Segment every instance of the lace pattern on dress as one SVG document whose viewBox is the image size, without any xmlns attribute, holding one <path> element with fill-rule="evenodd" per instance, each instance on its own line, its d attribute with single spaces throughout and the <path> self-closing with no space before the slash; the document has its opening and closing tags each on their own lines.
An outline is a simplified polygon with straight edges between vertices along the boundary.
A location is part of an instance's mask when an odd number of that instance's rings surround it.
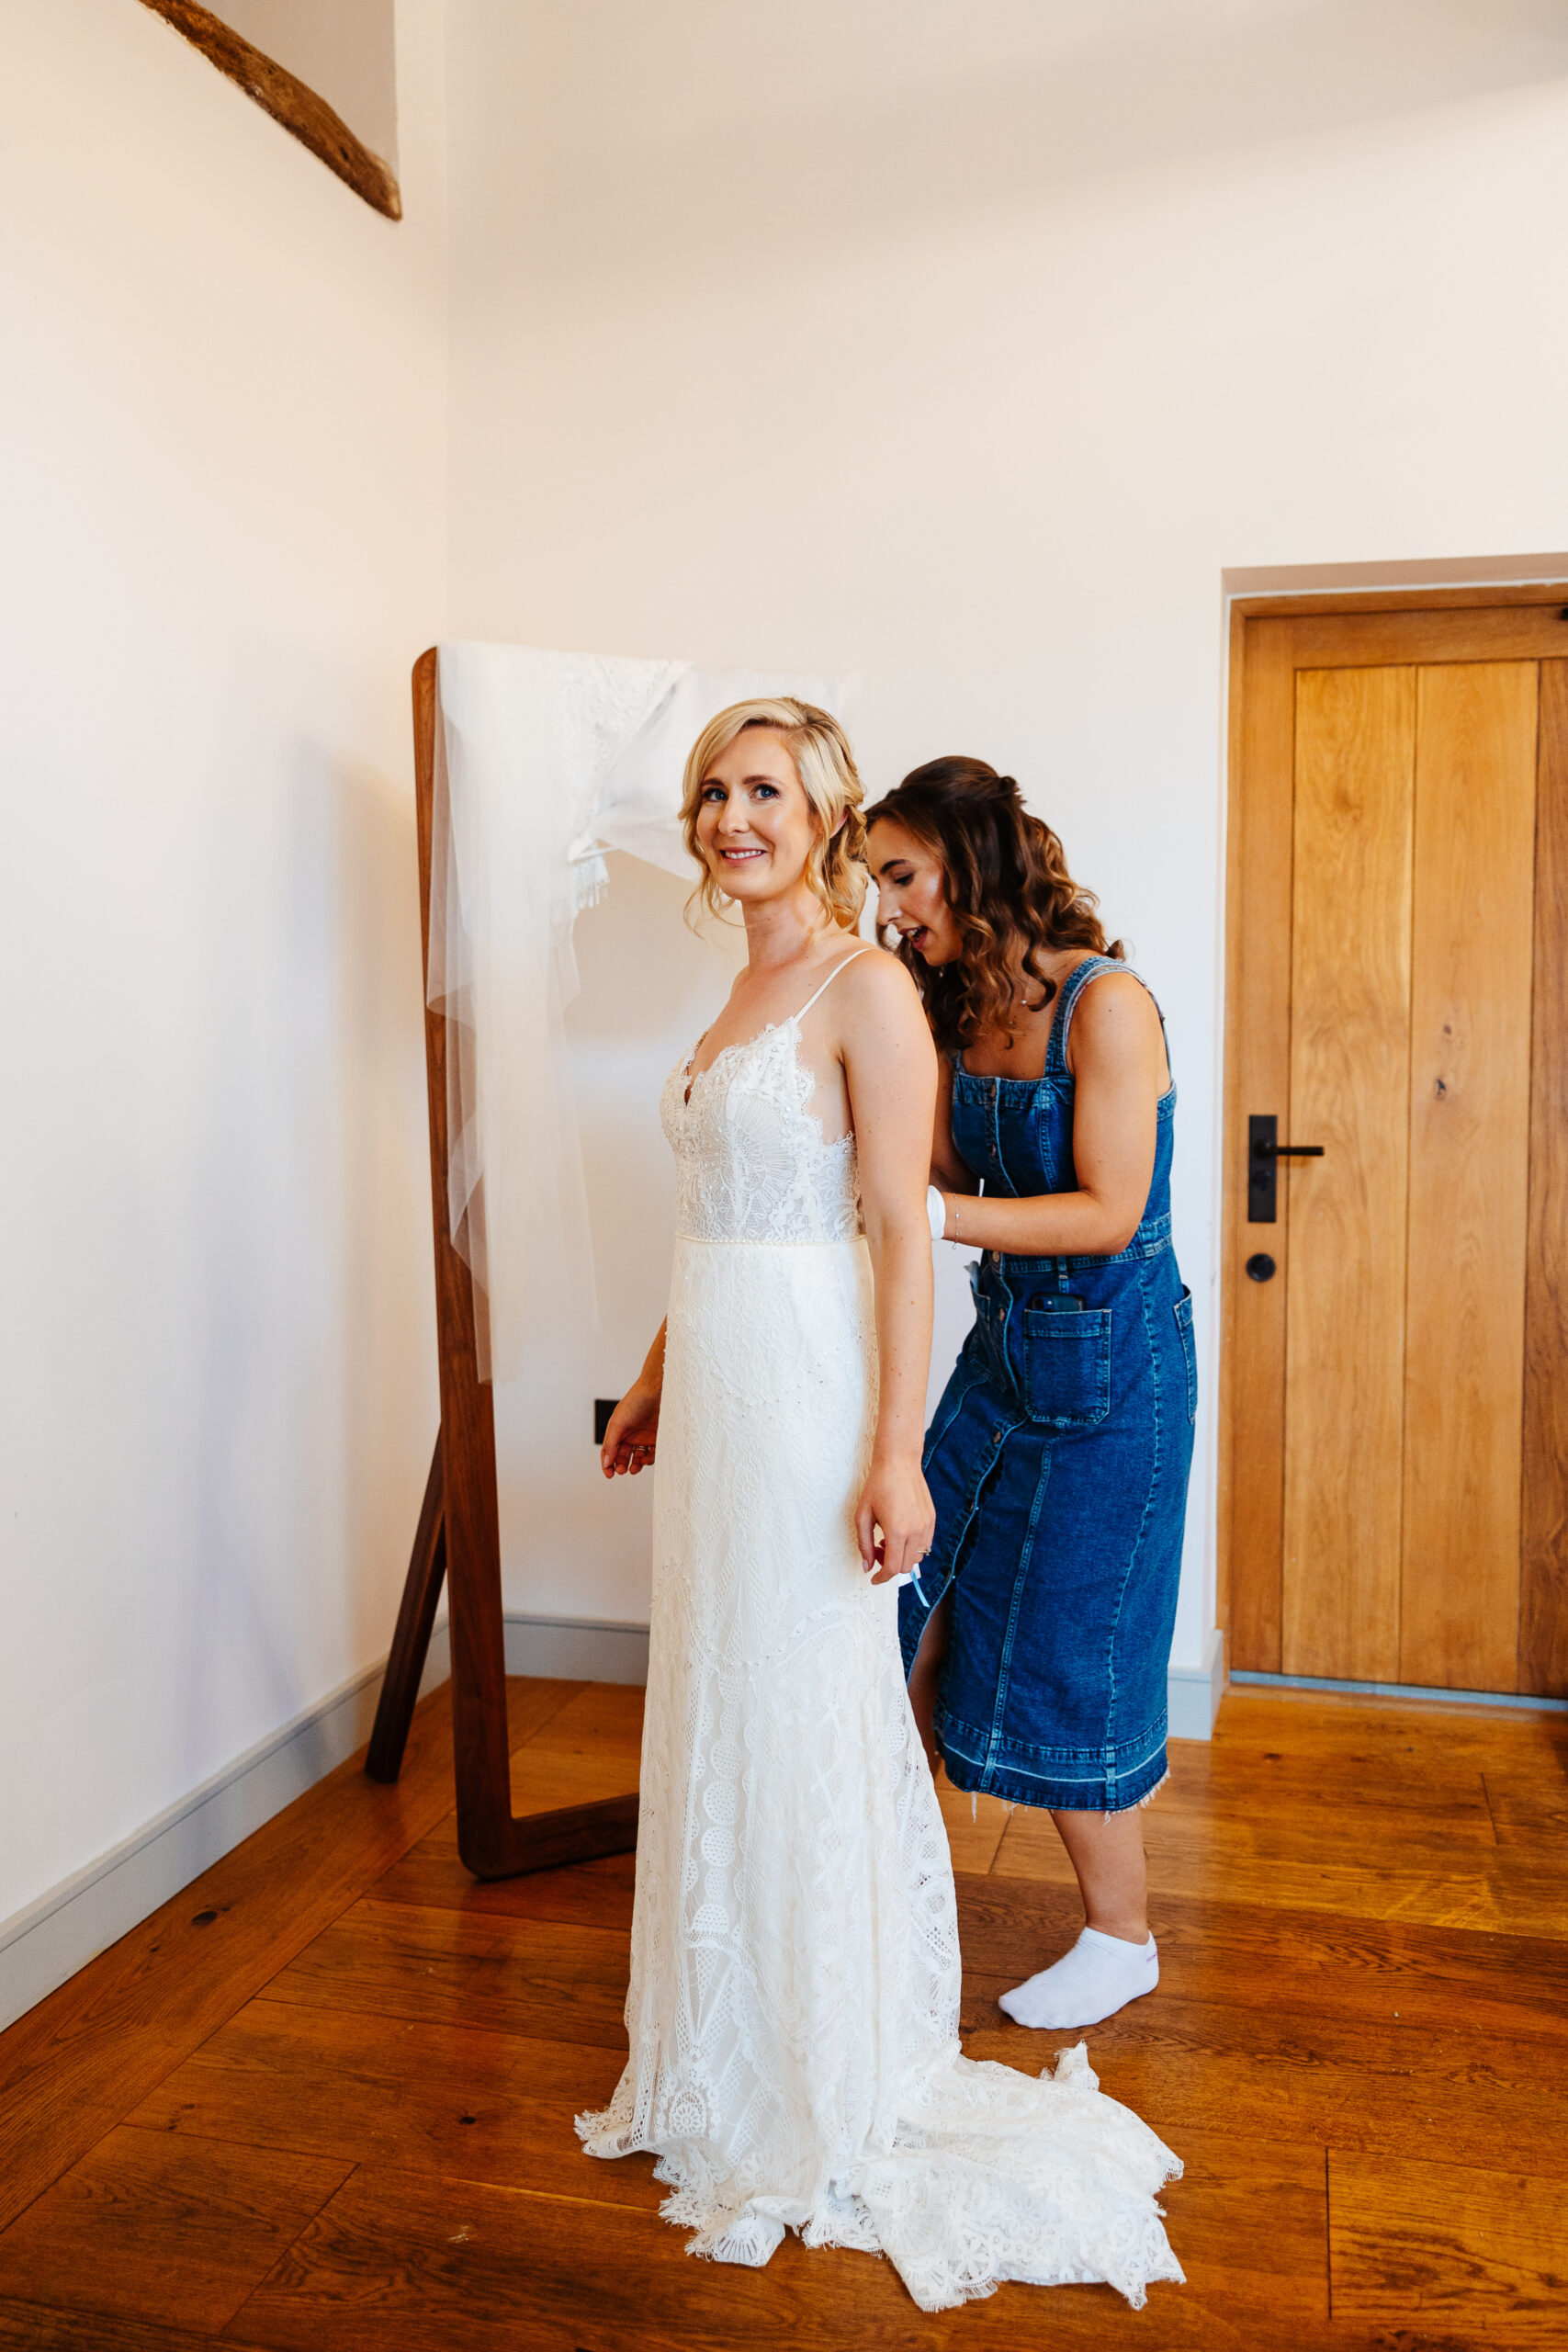
<svg viewBox="0 0 1568 2352">
<path fill-rule="evenodd" d="M 693 1075 L 695 1050 L 668 1079 L 660 1102 L 661 1125 L 676 1156 L 678 1189 L 677 1232 L 691 1239 L 795 1244 L 851 1239 L 863 1231 L 853 1135 L 826 1142 L 819 1118 L 808 1109 L 816 1082 L 798 1055 L 799 1013 L 720 1052 L 707 1069 Z"/>
<path fill-rule="evenodd" d="M 798 1016 L 721 1054 L 688 1086 L 691 1058 L 670 1077 L 660 1110 L 682 1174 L 655 1484 L 653 1598 L 625 2073 L 607 2109 L 577 2122 L 592 2154 L 652 2151 L 692 2253 L 748 2265 L 764 2264 L 790 2226 L 808 2243 L 887 2255 L 919 2305 L 931 2311 L 990 2293 L 1002 2279 L 1111 2282 L 1137 2305 L 1152 2278 L 1181 2278 L 1153 2199 L 1179 2163 L 1135 2115 L 1100 2094 L 1081 2045 L 1042 2079 L 960 2055 L 957 1909 L 946 1833 L 904 1688 L 894 1588 L 874 1586 L 863 1572 L 852 1520 L 875 1431 L 877 1366 L 871 1263 L 861 1227 L 852 1137 L 828 1144 L 808 1108 L 813 1081 L 797 1058 Z"/>
</svg>

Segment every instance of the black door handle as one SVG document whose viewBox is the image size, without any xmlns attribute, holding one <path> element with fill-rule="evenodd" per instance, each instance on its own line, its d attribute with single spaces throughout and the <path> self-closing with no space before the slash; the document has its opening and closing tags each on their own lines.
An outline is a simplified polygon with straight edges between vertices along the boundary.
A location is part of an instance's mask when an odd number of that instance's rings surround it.
<svg viewBox="0 0 1568 2352">
<path fill-rule="evenodd" d="M 1282 1144 L 1277 1140 L 1278 1117 L 1252 1114 L 1248 1122 L 1248 1223 L 1277 1223 L 1277 1162 L 1286 1157 L 1325 1157 L 1325 1147 Z"/>
</svg>

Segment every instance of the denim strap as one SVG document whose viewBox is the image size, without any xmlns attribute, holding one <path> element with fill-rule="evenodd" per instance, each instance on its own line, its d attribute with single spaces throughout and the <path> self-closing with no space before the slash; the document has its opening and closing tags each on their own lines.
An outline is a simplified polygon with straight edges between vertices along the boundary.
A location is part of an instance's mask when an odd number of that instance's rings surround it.
<svg viewBox="0 0 1568 2352">
<path fill-rule="evenodd" d="M 1060 989 L 1056 1012 L 1049 1034 L 1043 1076 L 1048 1077 L 1066 1077 L 1066 1047 L 1072 1012 L 1082 989 L 1101 971 L 1125 969 L 1114 958 L 1095 955 L 1085 958 L 1070 974 Z"/>
<path fill-rule="evenodd" d="M 1163 1036 L 1166 1028 L 1164 1013 L 1145 978 L 1129 965 L 1109 956 L 1093 955 L 1077 966 L 1062 987 L 1056 1014 L 1050 1030 L 1043 1077 L 1068 1076 L 1066 1058 L 1068 1028 L 1073 1010 L 1083 988 L 1103 971 L 1121 971 L 1137 979 L 1149 995 L 1161 1023 Z"/>
</svg>

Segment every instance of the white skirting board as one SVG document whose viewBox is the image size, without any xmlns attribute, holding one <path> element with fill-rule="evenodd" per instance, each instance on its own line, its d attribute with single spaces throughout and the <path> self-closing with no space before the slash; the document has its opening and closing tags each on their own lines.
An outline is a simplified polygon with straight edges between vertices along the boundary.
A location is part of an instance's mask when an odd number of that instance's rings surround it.
<svg viewBox="0 0 1568 2352">
<path fill-rule="evenodd" d="M 649 1627 L 633 1622 L 537 1616 L 508 1612 L 505 1622 L 505 1657 L 508 1675 L 585 1679 L 629 1685 L 646 1685 L 648 1673 Z"/>
<path fill-rule="evenodd" d="M 355 1751 L 369 1737 L 385 1661 L 357 1674 L 100 1856 L 0 1925 L 0 2030 L 11 2023 L 173 1896 Z M 434 1632 L 421 1694 L 448 1679 L 448 1634 L 445 1621 Z"/>
<path fill-rule="evenodd" d="M 1224 1631 L 1212 1628 L 1205 1641 L 1202 1664 L 1195 1668 L 1170 1668 L 1168 1671 L 1168 1733 L 1172 1738 L 1207 1741 L 1212 1738 L 1213 1726 L 1227 1683 Z"/>
<path fill-rule="evenodd" d="M 379 1664 L 357 1675 L 0 1927 L 0 2030 L 14 2021 L 355 1751 L 368 1736 L 384 1668 Z M 642 1685 L 648 1673 L 648 1628 L 634 1623 L 508 1614 L 504 1624 L 508 1673 Z M 1172 1668 L 1168 1681 L 1171 1736 L 1208 1739 L 1224 1686 L 1223 1635 L 1210 1636 L 1201 1668 Z M 421 1693 L 446 1680 L 450 1668 L 446 1623 L 435 1628 Z"/>
</svg>

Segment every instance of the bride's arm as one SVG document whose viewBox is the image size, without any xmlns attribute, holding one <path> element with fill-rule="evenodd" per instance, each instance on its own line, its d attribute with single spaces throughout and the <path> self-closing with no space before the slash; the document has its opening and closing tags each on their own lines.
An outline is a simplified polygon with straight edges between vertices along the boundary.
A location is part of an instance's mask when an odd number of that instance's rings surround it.
<svg viewBox="0 0 1568 2352">
<path fill-rule="evenodd" d="M 635 1475 L 654 1459 L 661 1396 L 667 1323 L 661 1323 L 636 1383 L 619 1401 L 607 1427 L 601 1455 L 603 1473 L 607 1477 L 628 1473 Z"/>
<path fill-rule="evenodd" d="M 934 1532 L 934 1513 L 920 1465 L 932 1315 L 931 1257 L 925 1202 L 935 1111 L 936 1061 L 930 1032 L 913 984 L 894 957 L 879 955 L 858 960 L 840 984 L 840 1041 L 854 1131 L 866 1236 L 873 1264 L 879 1363 L 879 1406 L 872 1464 L 855 1519 L 866 1568 L 878 1583 L 907 1571 L 927 1551 Z"/>
</svg>

